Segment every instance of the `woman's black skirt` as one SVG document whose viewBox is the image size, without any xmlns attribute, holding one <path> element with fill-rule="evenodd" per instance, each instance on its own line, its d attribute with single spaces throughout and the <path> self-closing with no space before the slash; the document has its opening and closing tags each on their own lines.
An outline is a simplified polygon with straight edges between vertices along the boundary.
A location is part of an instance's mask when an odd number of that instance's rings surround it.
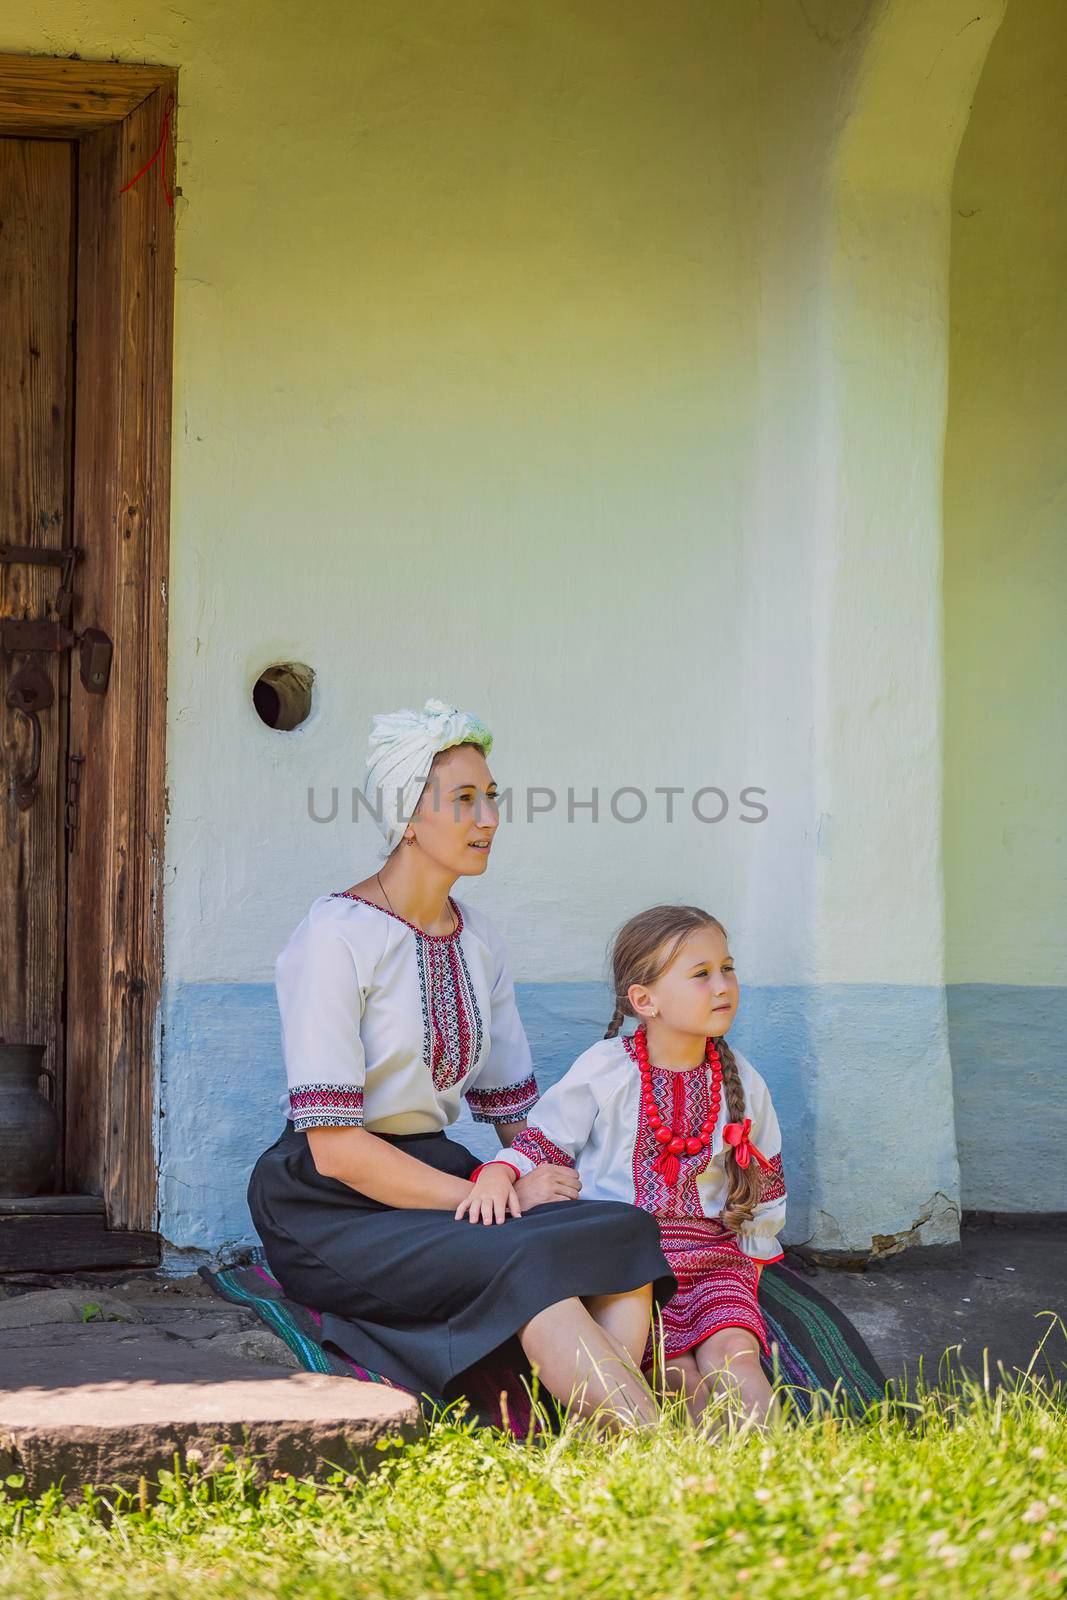
<svg viewBox="0 0 1067 1600">
<path fill-rule="evenodd" d="M 306 1134 L 286 1123 L 286 1131 L 257 1161 L 248 1186 L 249 1206 L 272 1272 L 290 1297 L 323 1311 L 322 1338 L 354 1361 L 419 1394 L 447 1402 L 463 1389 L 456 1378 L 506 1343 L 537 1313 L 562 1299 L 622 1293 L 652 1282 L 657 1303 L 664 1304 L 677 1286 L 660 1246 L 658 1222 L 650 1215 L 623 1202 L 582 1200 L 546 1203 L 500 1225 L 471 1224 L 447 1211 L 390 1208 L 316 1171 Z M 441 1171 L 467 1179 L 478 1164 L 476 1156 L 441 1133 L 389 1137 L 408 1154 Z"/>
</svg>

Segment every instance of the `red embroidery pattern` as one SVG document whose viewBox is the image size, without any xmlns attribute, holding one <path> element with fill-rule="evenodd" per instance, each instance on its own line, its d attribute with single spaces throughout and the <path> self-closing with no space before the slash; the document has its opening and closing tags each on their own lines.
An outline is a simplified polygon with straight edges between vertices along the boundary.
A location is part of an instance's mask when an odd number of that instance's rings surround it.
<svg viewBox="0 0 1067 1600">
<path fill-rule="evenodd" d="M 461 910 L 457 903 L 450 898 L 448 903 L 455 917 L 455 926 L 450 933 L 437 935 L 428 933 L 397 913 L 366 898 L 347 891 L 331 892 L 330 898 L 346 898 L 358 903 L 367 905 L 385 915 L 392 917 L 423 939 L 440 940 L 445 941 L 454 939 L 461 933 L 464 925 Z"/>
<path fill-rule="evenodd" d="M 430 1069 L 435 1088 L 444 1093 L 469 1073 L 478 1061 L 482 1047 L 482 1024 L 475 993 L 462 947 L 457 939 L 439 940 L 416 936 L 416 945 L 423 1019 L 424 1061 Z"/>
<path fill-rule="evenodd" d="M 404 924 L 415 937 L 423 1026 L 423 1057 L 438 1091 L 445 1092 L 467 1075 L 477 1063 L 482 1052 L 483 1026 L 471 977 L 459 937 L 464 927 L 461 909 L 454 901 L 449 901 L 457 922 L 451 934 L 431 935 L 397 914 L 361 896 L 342 891 L 333 896 L 366 904 Z"/>
<path fill-rule="evenodd" d="M 309 1084 L 290 1089 L 291 1119 L 297 1132 L 313 1127 L 336 1126 L 363 1126 L 364 1095 L 362 1087 L 333 1084 Z"/>
<path fill-rule="evenodd" d="M 690 1351 L 720 1329 L 733 1326 L 745 1328 L 756 1336 L 765 1354 L 769 1354 L 767 1331 L 757 1300 L 758 1275 L 754 1264 L 741 1249 L 734 1234 L 716 1219 L 661 1220 L 661 1245 L 678 1283 L 678 1291 L 662 1310 L 663 1351 L 669 1357 Z M 657 1328 L 649 1338 L 642 1364 L 647 1369 L 652 1363 L 654 1346 L 660 1332 Z"/>
<path fill-rule="evenodd" d="M 781 1154 L 770 1157 L 770 1170 L 761 1170 L 761 1179 L 759 1203 L 763 1204 L 781 1199 L 786 1196 L 786 1191 Z"/>
<path fill-rule="evenodd" d="M 688 1217 L 701 1219 L 705 1216 L 696 1181 L 711 1163 L 712 1151 L 710 1145 L 693 1156 L 680 1155 L 680 1177 L 676 1186 L 668 1186 L 660 1173 L 652 1170 L 660 1148 L 639 1104 L 633 1159 L 635 1204 L 661 1218 Z M 672 1072 L 652 1066 L 651 1082 L 657 1102 L 662 1108 L 674 1105 L 672 1120 L 678 1127 L 699 1128 L 710 1111 L 709 1068 L 703 1063 L 697 1067 L 681 1072 Z M 636 1069 L 637 1060 L 631 1037 L 627 1035 L 621 1039 Z"/>
<path fill-rule="evenodd" d="M 475 1121 L 493 1124 L 521 1120 L 538 1100 L 538 1089 L 533 1073 L 520 1082 L 497 1088 L 483 1088 L 473 1087 L 465 1092 L 465 1098 Z"/>
<path fill-rule="evenodd" d="M 528 1127 L 512 1142 L 510 1149 L 520 1152 L 536 1165 L 549 1163 L 569 1167 L 575 1167 L 574 1159 L 557 1146 L 537 1127 Z"/>
</svg>

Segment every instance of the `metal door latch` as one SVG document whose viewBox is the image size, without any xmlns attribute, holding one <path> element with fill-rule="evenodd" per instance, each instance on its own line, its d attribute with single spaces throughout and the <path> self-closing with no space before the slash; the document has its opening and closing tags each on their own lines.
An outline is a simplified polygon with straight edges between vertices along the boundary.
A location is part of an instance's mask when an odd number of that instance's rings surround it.
<svg viewBox="0 0 1067 1600">
<path fill-rule="evenodd" d="M 27 719 L 30 725 L 33 742 L 29 768 L 25 772 L 16 774 L 14 781 L 14 796 L 19 809 L 25 811 L 32 805 L 36 794 L 40 766 L 42 739 L 39 712 L 50 707 L 54 697 L 51 681 L 38 662 L 31 659 L 22 665 L 11 680 L 6 696 L 7 704 Z"/>
<path fill-rule="evenodd" d="M 73 601 L 73 569 L 83 552 L 75 546 L 56 549 L 0 543 L 0 564 L 50 565 L 62 567 L 62 582 L 55 601 L 56 618 L 26 618 L 0 617 L 0 653 L 34 655 L 61 653 L 78 646 L 80 681 L 88 694 L 104 695 L 109 683 L 114 644 L 100 628 L 88 627 L 77 632 L 69 626 Z M 25 811 L 32 805 L 37 792 L 42 742 L 39 713 L 52 705 L 54 696 L 50 679 L 40 663 L 32 659 L 23 663 L 11 679 L 5 702 L 30 722 L 33 744 L 29 768 L 14 779 L 14 794 L 18 808 Z"/>
<path fill-rule="evenodd" d="M 108 686 L 113 647 L 109 636 L 98 628 L 89 627 L 77 633 L 54 619 L 17 619 L 0 617 L 0 651 L 13 654 L 61 653 L 79 645 L 79 677 L 88 693 L 104 694 Z"/>
</svg>

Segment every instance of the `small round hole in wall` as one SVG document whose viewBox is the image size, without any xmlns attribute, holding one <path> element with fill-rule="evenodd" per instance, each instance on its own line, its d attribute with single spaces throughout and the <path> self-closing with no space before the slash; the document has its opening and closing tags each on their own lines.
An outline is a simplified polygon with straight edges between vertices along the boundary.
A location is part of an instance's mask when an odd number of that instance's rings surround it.
<svg viewBox="0 0 1067 1600">
<path fill-rule="evenodd" d="M 301 663 L 279 663 L 266 668 L 255 681 L 252 693 L 253 705 L 261 721 L 276 731 L 291 731 L 304 722 L 310 713 L 312 704 L 312 689 L 315 675 L 313 669 Z"/>
</svg>

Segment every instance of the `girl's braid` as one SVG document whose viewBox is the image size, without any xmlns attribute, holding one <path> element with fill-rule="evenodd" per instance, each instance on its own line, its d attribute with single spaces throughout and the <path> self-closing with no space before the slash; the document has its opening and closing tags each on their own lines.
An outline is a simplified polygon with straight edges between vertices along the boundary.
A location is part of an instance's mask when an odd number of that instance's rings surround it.
<svg viewBox="0 0 1067 1600">
<path fill-rule="evenodd" d="M 721 1214 L 724 1223 L 734 1231 L 751 1218 L 760 1199 L 761 1184 L 759 1164 L 752 1158 L 747 1168 L 739 1167 L 733 1147 L 727 1147 L 725 1154 L 725 1167 L 728 1183 L 727 1198 Z M 722 1066 L 722 1082 L 729 1122 L 743 1122 L 745 1117 L 745 1096 L 736 1059 L 725 1038 L 719 1038 L 716 1042 Z"/>
<path fill-rule="evenodd" d="M 617 1036 L 619 1032 L 626 1013 L 622 1006 L 616 1002 L 616 1006 L 604 1037 L 606 1040 Z"/>
</svg>

